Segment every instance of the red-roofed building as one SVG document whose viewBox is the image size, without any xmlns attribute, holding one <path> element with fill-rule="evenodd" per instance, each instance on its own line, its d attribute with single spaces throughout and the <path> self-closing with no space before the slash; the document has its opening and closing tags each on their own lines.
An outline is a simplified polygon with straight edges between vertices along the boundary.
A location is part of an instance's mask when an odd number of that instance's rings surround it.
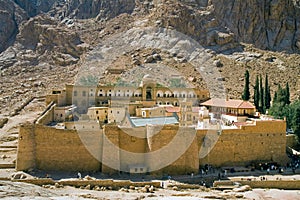
<svg viewBox="0 0 300 200">
<path fill-rule="evenodd" d="M 213 98 L 215 99 L 211 99 L 200 104 L 203 106 L 206 106 L 210 111 L 210 112 L 218 114 L 224 114 L 238 116 L 242 116 L 255 115 L 256 109 L 256 108 L 251 102 L 247 101 L 231 99 L 223 99 Z"/>
<path fill-rule="evenodd" d="M 167 106 L 169 107 L 165 107 L 166 112 L 171 113 L 179 113 L 180 111 L 180 107 L 179 107 Z"/>
</svg>

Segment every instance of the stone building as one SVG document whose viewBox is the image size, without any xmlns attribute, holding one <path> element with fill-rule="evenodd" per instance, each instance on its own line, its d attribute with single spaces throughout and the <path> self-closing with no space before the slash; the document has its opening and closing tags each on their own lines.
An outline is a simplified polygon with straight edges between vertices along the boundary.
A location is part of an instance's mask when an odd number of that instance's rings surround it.
<svg viewBox="0 0 300 200">
<path fill-rule="evenodd" d="M 149 77 L 145 76 L 142 81 L 139 87 L 111 86 L 104 86 L 100 85 L 96 86 L 67 85 L 65 89 L 60 91 L 55 90 L 51 95 L 47 95 L 46 101 L 48 104 L 53 101 L 59 105 L 57 106 L 66 105 L 76 105 L 78 113 L 87 113 L 88 108 L 93 107 L 126 107 L 131 115 L 135 115 L 135 111 L 136 107 L 147 108 L 153 107 L 156 105 L 168 105 L 179 106 L 182 101 L 186 100 L 190 102 L 194 105 L 198 105 L 202 102 L 209 99 L 209 91 L 205 90 L 200 90 L 196 88 L 175 88 L 160 86 Z"/>
<path fill-rule="evenodd" d="M 210 100 L 203 102 L 209 98 L 209 92 L 191 88 L 167 88 L 158 85 L 145 76 L 139 88 L 104 86 L 81 86 L 67 85 L 65 90 L 52 92 L 46 99 L 48 106 L 43 115 L 38 118 L 34 124 L 25 124 L 20 127 L 16 167 L 19 171 L 34 168 L 45 170 L 86 171 L 99 171 L 110 174 L 124 172 L 132 173 L 177 174 L 198 173 L 201 166 L 208 164 L 216 167 L 229 166 L 244 166 L 256 162 L 277 162 L 281 164 L 286 164 L 286 122 L 282 120 L 274 120 L 270 118 L 251 118 L 255 110 L 251 103 L 239 100 Z M 63 118 L 56 118 L 57 108 L 69 106 L 76 109 L 72 115 L 77 120 L 56 124 L 56 119 L 63 120 Z M 208 109 L 199 106 L 208 106 Z"/>
</svg>

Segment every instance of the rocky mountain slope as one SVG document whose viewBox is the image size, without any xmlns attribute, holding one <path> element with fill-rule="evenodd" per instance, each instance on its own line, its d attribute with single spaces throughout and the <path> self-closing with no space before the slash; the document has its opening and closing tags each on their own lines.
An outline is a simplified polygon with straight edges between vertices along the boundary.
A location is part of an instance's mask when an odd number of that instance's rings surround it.
<svg viewBox="0 0 300 200">
<path fill-rule="evenodd" d="M 116 1 L 104 0 L 51 0 L 47 1 L 33 0 L 0 0 L 0 71 L 0 110 L 5 113 L 18 105 L 29 96 L 44 95 L 50 88 L 61 87 L 66 83 L 72 82 L 78 71 L 82 72 L 84 67 L 90 70 L 99 71 L 96 77 L 104 81 L 119 80 L 125 74 L 111 74 L 100 63 L 99 55 L 109 46 L 113 47 L 112 38 L 116 41 L 126 33 L 132 33 L 123 44 L 133 44 L 136 38 L 140 38 L 140 34 L 145 34 L 144 49 L 126 49 L 118 55 L 114 55 L 105 66 L 110 67 L 117 64 L 126 69 L 140 67 L 148 63 L 155 63 L 173 68 L 185 76 L 186 81 L 200 87 L 207 85 L 205 78 L 209 76 L 213 78 L 208 82 L 220 82 L 229 93 L 230 97 L 239 98 L 243 88 L 243 75 L 246 69 L 250 70 L 252 84 L 257 74 L 269 74 L 272 92 L 276 89 L 278 84 L 284 84 L 289 81 L 293 98 L 298 98 L 299 94 L 300 56 L 300 0 L 251 0 L 247 1 L 237 0 L 120 0 Z M 165 49 L 164 43 L 157 45 L 147 31 L 149 27 L 165 30 L 159 33 L 169 34 L 170 30 L 177 32 L 169 37 L 170 41 L 182 41 L 193 40 L 200 48 L 202 52 L 196 54 L 204 56 L 202 68 L 195 69 L 192 62 L 193 51 L 183 44 L 178 45 L 179 50 L 175 48 Z M 154 51 L 158 52 L 160 60 L 150 59 L 155 55 Z M 182 53 L 180 49 L 184 49 L 189 55 Z M 140 32 L 134 31 L 138 28 L 145 31 Z"/>
</svg>

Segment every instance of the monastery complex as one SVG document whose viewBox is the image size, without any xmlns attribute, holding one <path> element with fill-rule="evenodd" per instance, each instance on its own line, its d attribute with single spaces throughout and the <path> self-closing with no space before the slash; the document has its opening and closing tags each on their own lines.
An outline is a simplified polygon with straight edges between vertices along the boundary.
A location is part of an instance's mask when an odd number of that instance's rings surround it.
<svg viewBox="0 0 300 200">
<path fill-rule="evenodd" d="M 284 165 L 289 161 L 286 152 L 286 122 L 282 120 L 275 120 L 268 116 L 259 116 L 253 104 L 247 101 L 228 99 L 218 99 L 210 98 L 209 91 L 192 88 L 170 88 L 161 86 L 152 81 L 151 77 L 145 75 L 139 87 L 99 86 L 88 86 L 66 85 L 65 90 L 55 90 L 46 97 L 47 108 L 33 124 L 24 124 L 20 127 L 18 149 L 18 155 L 16 165 L 17 170 L 27 170 L 31 169 L 77 171 L 98 171 L 109 174 L 124 173 L 177 174 L 198 173 L 201 166 L 208 164 L 215 167 L 236 166 L 247 166 L 259 162 L 275 162 Z"/>
</svg>

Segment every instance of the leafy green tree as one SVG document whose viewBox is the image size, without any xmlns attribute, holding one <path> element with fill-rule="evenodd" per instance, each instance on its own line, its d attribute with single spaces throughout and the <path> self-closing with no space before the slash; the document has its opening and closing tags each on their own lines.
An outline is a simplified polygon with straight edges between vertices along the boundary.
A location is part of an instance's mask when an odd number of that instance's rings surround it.
<svg viewBox="0 0 300 200">
<path fill-rule="evenodd" d="M 256 77 L 256 80 L 254 88 L 254 104 L 257 109 L 259 109 L 259 83 L 258 74 Z"/>
<path fill-rule="evenodd" d="M 173 87 L 182 88 L 186 87 L 186 84 L 180 79 L 172 78 L 174 79 L 170 79 L 170 87 Z"/>
<path fill-rule="evenodd" d="M 290 97 L 289 92 L 289 87 L 287 83 L 285 88 L 284 89 L 279 85 L 278 84 L 278 88 L 274 95 L 273 102 L 273 104 L 269 111 L 271 111 L 269 113 L 276 118 L 283 119 L 285 116 L 287 120 L 287 127 L 293 129 L 295 134 L 297 134 L 299 143 L 300 141 L 300 100 L 295 101 L 292 103 L 289 102 Z"/>
<path fill-rule="evenodd" d="M 86 76 L 82 76 L 80 79 L 79 83 L 80 85 L 89 86 L 96 86 L 98 83 L 98 78 L 96 76 L 92 75 L 88 75 Z"/>
<path fill-rule="evenodd" d="M 292 106 L 293 113 L 291 121 L 291 127 L 293 128 L 294 132 L 298 137 L 298 140 L 300 140 L 300 101 L 296 102 L 298 103 L 295 103 L 293 107 Z"/>
<path fill-rule="evenodd" d="M 245 82 L 244 91 L 242 97 L 243 100 L 248 101 L 250 98 L 249 83 L 250 83 L 249 80 L 249 72 L 250 71 L 246 70 L 245 75 Z"/>
<path fill-rule="evenodd" d="M 286 90 L 282 88 L 280 84 L 278 86 L 276 101 L 278 103 L 282 105 L 280 106 L 285 106 L 286 104 Z"/>
</svg>

